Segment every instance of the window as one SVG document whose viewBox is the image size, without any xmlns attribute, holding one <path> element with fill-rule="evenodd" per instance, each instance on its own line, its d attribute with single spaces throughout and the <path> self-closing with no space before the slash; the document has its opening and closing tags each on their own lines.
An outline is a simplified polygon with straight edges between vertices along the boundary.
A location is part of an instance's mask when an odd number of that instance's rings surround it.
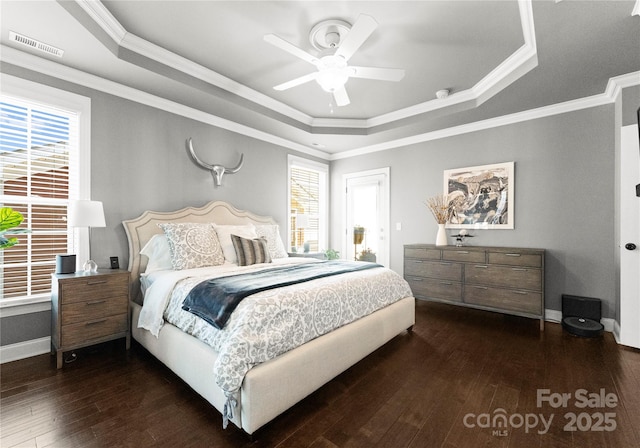
<svg viewBox="0 0 640 448">
<path fill-rule="evenodd" d="M 81 198 L 80 159 L 80 149 L 81 109 L 87 108 L 88 98 L 80 104 L 74 105 L 77 96 L 14 78 L 7 83 L 3 77 L 3 91 L 0 100 L 0 206 L 13 208 L 23 214 L 24 220 L 20 227 L 30 229 L 31 233 L 18 235 L 19 244 L 0 252 L 0 297 L 4 303 L 10 302 L 23 303 L 33 299 L 49 297 L 51 284 L 50 274 L 55 271 L 55 258 L 57 254 L 78 253 L 80 240 L 76 241 L 66 225 L 67 207 L 69 200 Z M 66 101 L 60 98 L 60 94 L 68 96 Z"/>
<path fill-rule="evenodd" d="M 327 185 L 328 169 L 327 165 L 289 155 L 289 250 L 293 252 L 319 252 L 327 249 L 328 231 L 327 198 L 328 194 Z"/>
</svg>

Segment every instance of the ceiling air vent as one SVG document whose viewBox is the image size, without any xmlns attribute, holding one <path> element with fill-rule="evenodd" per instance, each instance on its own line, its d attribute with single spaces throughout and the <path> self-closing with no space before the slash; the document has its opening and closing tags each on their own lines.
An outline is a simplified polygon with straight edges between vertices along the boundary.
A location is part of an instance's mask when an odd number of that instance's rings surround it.
<svg viewBox="0 0 640 448">
<path fill-rule="evenodd" d="M 65 51 L 50 45 L 28 37 L 14 32 L 10 30 L 9 35 L 10 41 L 13 41 L 44 53 L 58 57 L 62 57 Z"/>
</svg>

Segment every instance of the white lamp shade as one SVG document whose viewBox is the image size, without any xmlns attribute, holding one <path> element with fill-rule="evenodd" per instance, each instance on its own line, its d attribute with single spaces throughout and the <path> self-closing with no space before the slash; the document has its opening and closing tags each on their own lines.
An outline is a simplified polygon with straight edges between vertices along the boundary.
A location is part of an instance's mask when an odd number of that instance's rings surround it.
<svg viewBox="0 0 640 448">
<path fill-rule="evenodd" d="M 106 227 L 103 205 L 101 201 L 79 200 L 70 201 L 68 209 L 67 224 L 70 227 Z"/>
</svg>

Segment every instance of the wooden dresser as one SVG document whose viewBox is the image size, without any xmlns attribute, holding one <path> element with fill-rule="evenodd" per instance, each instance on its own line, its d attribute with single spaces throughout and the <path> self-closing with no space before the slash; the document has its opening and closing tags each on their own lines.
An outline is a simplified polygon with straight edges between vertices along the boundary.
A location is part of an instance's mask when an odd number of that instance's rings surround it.
<svg viewBox="0 0 640 448">
<path fill-rule="evenodd" d="M 544 331 L 544 250 L 538 249 L 467 246 L 469 247 L 439 246 L 424 244 L 404 245 L 404 277 L 409 283 L 416 298 L 438 301 L 463 306 L 540 319 L 540 330 Z"/>
<path fill-rule="evenodd" d="M 106 270 L 90 274 L 79 272 L 72 274 L 52 274 L 52 352 L 57 353 L 57 368 L 62 368 L 63 352 L 119 338 L 126 337 L 126 349 L 130 348 L 129 309 L 129 272 L 122 270 Z"/>
</svg>

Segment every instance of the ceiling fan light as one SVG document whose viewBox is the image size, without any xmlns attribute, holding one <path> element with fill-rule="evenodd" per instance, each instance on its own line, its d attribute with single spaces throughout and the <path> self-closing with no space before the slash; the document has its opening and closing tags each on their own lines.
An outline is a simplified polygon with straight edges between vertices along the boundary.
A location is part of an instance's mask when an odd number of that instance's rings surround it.
<svg viewBox="0 0 640 448">
<path fill-rule="evenodd" d="M 343 87 L 347 81 L 349 77 L 349 70 L 342 68 L 330 68 L 319 71 L 316 77 L 316 81 L 321 87 L 325 91 L 331 93 Z"/>
</svg>

